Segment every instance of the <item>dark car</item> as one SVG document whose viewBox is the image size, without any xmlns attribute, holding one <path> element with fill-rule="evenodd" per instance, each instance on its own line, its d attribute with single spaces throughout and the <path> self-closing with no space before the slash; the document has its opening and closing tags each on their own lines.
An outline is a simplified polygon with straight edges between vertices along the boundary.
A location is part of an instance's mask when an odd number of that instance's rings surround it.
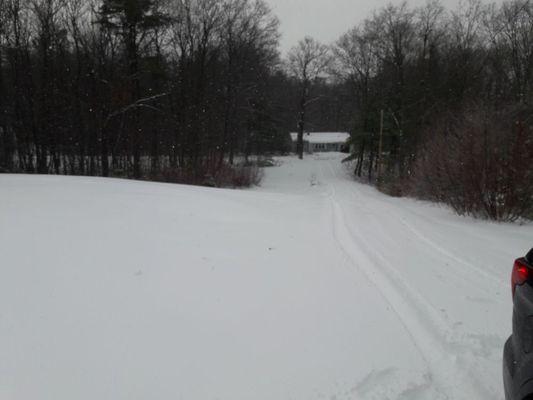
<svg viewBox="0 0 533 400">
<path fill-rule="evenodd" d="M 512 289 L 514 306 L 513 317 L 513 333 L 505 345 L 503 370 L 506 400 L 533 400 L 533 248 L 526 257 L 515 261 L 512 274 Z"/>
</svg>

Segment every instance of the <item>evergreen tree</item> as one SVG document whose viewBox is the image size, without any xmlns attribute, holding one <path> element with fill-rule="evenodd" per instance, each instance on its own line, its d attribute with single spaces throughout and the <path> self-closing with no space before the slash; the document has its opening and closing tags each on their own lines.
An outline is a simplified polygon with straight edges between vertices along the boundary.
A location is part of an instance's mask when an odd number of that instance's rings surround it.
<svg viewBox="0 0 533 400">
<path fill-rule="evenodd" d="M 165 24 L 169 18 L 159 11 L 159 3 L 155 0 L 104 0 L 99 11 L 99 23 L 105 28 L 121 36 L 123 42 L 127 64 L 129 84 L 129 104 L 137 104 L 142 97 L 140 61 L 140 47 L 146 40 L 151 32 Z M 134 177 L 141 178 L 141 142 L 142 130 L 135 115 L 131 120 L 131 146 L 133 151 Z M 136 107 L 126 108 L 135 111 Z"/>
</svg>

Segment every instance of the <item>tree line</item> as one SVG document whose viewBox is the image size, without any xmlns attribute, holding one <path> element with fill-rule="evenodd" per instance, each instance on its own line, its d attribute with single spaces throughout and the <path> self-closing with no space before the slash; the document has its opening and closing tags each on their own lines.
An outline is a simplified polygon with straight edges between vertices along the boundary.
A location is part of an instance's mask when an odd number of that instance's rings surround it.
<svg viewBox="0 0 533 400">
<path fill-rule="evenodd" d="M 533 38 L 533 3 L 529 0 L 512 0 L 497 4 L 486 4 L 478 0 L 465 1 L 457 10 L 448 11 L 436 0 L 429 0 L 423 7 L 412 8 L 406 3 L 397 6 L 389 5 L 375 12 L 373 16 L 343 35 L 332 50 L 337 76 L 355 101 L 356 111 L 348 122 L 356 149 L 352 157 L 356 175 L 378 183 L 383 190 L 395 195 L 410 194 L 449 204 L 460 214 L 470 214 L 501 220 L 512 220 L 533 215 Z"/>
<path fill-rule="evenodd" d="M 263 0 L 0 0 L 0 171 L 135 177 L 203 183 L 215 176 L 234 173 L 230 165 L 251 155 L 287 152 L 289 131 L 299 132 L 298 155 L 303 156 L 302 138 L 305 131 L 350 131 L 353 152 L 349 158 L 356 176 L 378 185 L 383 190 L 394 195 L 413 195 L 449 204 L 462 214 L 473 214 L 496 219 L 515 219 L 533 215 L 533 108 L 533 1 L 510 0 L 490 5 L 480 0 L 466 0 L 455 10 L 446 10 L 438 0 L 429 0 L 419 8 L 405 3 L 383 7 L 328 46 L 307 36 L 283 58 L 279 49 L 279 21 Z"/>
<path fill-rule="evenodd" d="M 144 177 L 172 168 L 180 168 L 192 176 L 205 174 L 207 169 L 215 171 L 227 162 L 232 163 L 237 155 L 264 152 L 280 147 L 280 125 L 275 119 L 273 89 L 276 85 L 275 67 L 278 62 L 278 20 L 262 0 L 0 0 L 0 166 L 3 170 L 43 173 Z"/>
</svg>

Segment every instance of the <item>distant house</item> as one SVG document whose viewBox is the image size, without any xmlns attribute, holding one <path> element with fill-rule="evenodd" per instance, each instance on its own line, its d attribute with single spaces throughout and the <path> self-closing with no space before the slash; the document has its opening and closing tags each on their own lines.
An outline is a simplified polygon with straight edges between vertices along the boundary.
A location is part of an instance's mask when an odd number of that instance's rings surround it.
<svg viewBox="0 0 533 400">
<path fill-rule="evenodd" d="M 341 152 L 348 148 L 348 139 L 350 138 L 350 134 L 345 132 L 309 132 L 304 134 L 304 152 L 311 154 L 322 152 Z M 297 143 L 298 137 L 298 133 L 290 133 L 292 144 L 292 151 L 296 152 Z"/>
</svg>

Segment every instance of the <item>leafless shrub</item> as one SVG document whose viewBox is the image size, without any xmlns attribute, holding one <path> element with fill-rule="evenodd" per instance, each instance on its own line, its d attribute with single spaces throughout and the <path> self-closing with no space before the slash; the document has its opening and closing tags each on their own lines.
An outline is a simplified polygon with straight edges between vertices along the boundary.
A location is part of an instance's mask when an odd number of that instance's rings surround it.
<svg viewBox="0 0 533 400">
<path fill-rule="evenodd" d="M 497 110 L 478 105 L 456 116 L 448 115 L 444 117 L 430 130 L 427 142 L 420 154 L 414 169 L 415 173 L 411 181 L 413 194 L 420 197 L 449 204 L 459 215 L 469 215 L 501 221 L 515 221 L 521 218 L 531 218 L 533 212 L 533 129 L 528 123 L 525 112 L 503 107 Z"/>
<path fill-rule="evenodd" d="M 376 185 L 378 190 L 390 196 L 395 197 L 402 197 L 407 194 L 406 191 L 409 187 L 409 184 L 402 179 L 398 177 L 398 174 L 391 172 L 384 172 L 382 177 L 376 180 Z"/>
<path fill-rule="evenodd" d="M 258 167 L 254 165 L 239 165 L 233 166 L 226 163 L 204 162 L 200 168 L 191 169 L 189 168 L 165 168 L 160 172 L 150 177 L 150 180 L 162 182 L 184 184 L 223 188 L 244 188 L 259 185 L 262 178 L 262 170 Z"/>
</svg>

